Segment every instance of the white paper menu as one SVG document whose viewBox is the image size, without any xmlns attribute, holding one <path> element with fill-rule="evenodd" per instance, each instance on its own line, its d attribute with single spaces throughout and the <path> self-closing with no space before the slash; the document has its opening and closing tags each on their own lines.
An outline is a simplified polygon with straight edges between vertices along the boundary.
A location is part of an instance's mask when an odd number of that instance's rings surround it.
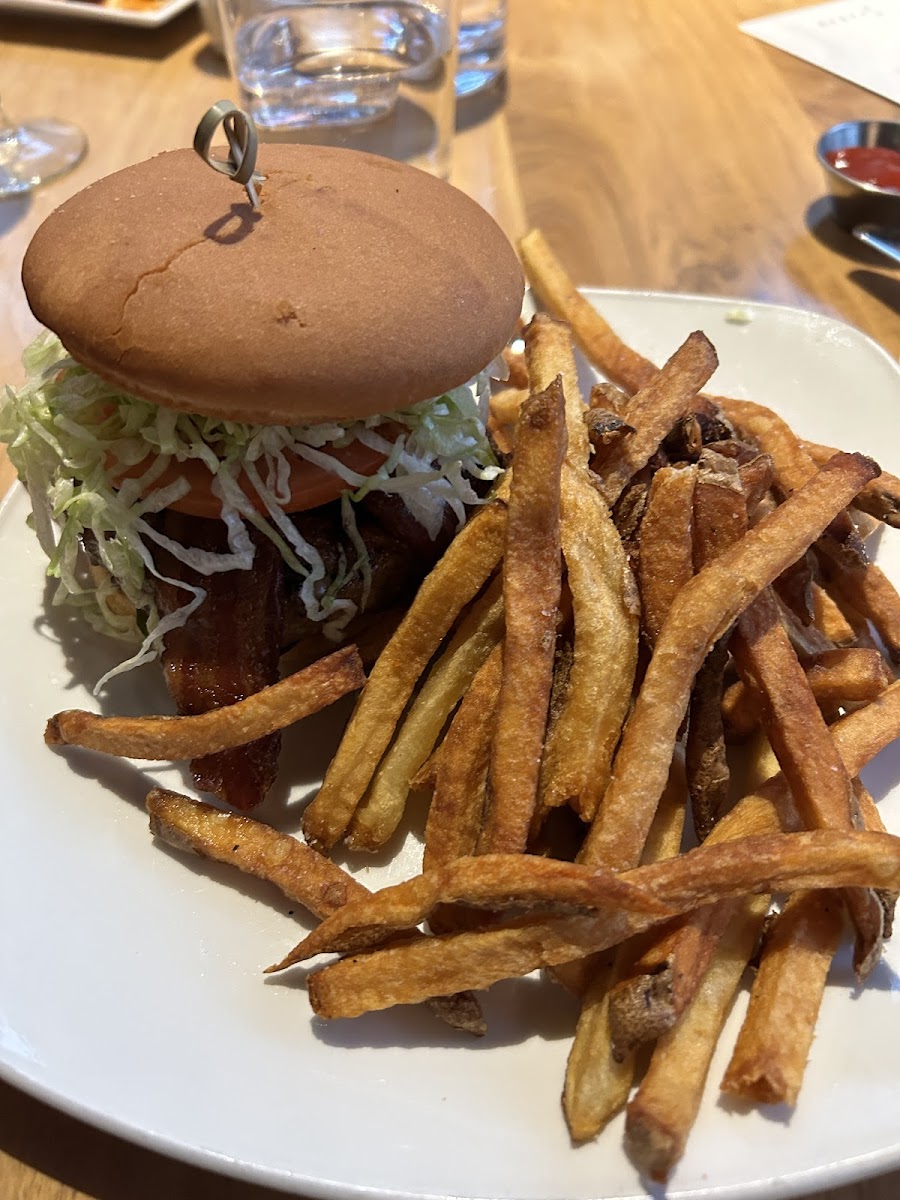
<svg viewBox="0 0 900 1200">
<path fill-rule="evenodd" d="M 764 42 L 833 73 L 900 105 L 900 0 L 833 0 L 825 3 L 744 21 L 740 26 L 741 30 Z"/>
</svg>

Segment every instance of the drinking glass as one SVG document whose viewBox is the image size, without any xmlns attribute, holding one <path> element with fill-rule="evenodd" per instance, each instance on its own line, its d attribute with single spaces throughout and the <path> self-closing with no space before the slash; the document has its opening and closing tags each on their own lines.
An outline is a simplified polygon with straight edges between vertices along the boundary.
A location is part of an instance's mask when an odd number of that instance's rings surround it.
<svg viewBox="0 0 900 1200">
<path fill-rule="evenodd" d="M 74 167 L 86 153 L 87 141 L 82 131 L 69 123 L 51 118 L 39 119 L 16 125 L 6 115 L 0 103 L 0 197 L 12 196 L 26 192 Z"/>
<path fill-rule="evenodd" d="M 263 140 L 289 140 L 362 149 L 406 162 L 445 177 L 449 174 L 455 107 L 454 83 L 457 27 L 457 0 L 219 0 L 224 47 L 241 93 L 241 105 L 251 113 Z"/>
<path fill-rule="evenodd" d="M 505 69 L 505 45 L 507 6 L 506 0 L 461 0 L 458 46 L 458 61 L 455 82 L 456 95 L 460 97 L 475 94 L 499 79 Z"/>
</svg>

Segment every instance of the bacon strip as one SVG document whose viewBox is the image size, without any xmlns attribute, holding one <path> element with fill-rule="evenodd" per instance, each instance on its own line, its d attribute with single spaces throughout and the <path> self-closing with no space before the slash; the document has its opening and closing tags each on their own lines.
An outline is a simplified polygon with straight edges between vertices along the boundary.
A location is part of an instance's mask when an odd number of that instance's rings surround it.
<svg viewBox="0 0 900 1200">
<path fill-rule="evenodd" d="M 162 663 L 167 685 L 180 715 L 192 715 L 235 702 L 277 681 L 284 620 L 284 590 L 281 555 L 269 540 L 250 530 L 256 547 L 253 570 L 235 570 L 202 577 L 161 549 L 157 551 L 157 564 L 164 575 L 202 586 L 208 593 L 204 602 L 182 627 L 165 636 Z M 282 735 L 276 733 L 243 746 L 191 761 L 191 772 L 196 787 L 242 811 L 259 805 L 275 780 Z M 184 545 L 220 552 L 228 548 L 223 523 L 166 510 L 159 519 L 162 533 Z M 158 609 L 162 616 L 185 604 L 186 591 L 154 579 Z"/>
</svg>

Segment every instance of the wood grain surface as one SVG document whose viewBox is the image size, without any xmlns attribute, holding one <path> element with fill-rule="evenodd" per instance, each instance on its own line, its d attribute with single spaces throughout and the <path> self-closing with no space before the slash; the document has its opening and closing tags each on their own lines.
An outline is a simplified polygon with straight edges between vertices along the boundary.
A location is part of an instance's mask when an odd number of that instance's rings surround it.
<svg viewBox="0 0 900 1200">
<path fill-rule="evenodd" d="M 830 222 L 813 149 L 818 134 L 837 120 L 899 116 L 896 106 L 739 33 L 738 21 L 788 6 L 768 0 L 671 0 L 511 0 L 508 87 L 465 103 L 459 112 L 454 179 L 494 212 L 511 237 L 538 223 L 580 284 L 685 291 L 788 303 L 833 314 L 859 327 L 895 355 L 900 354 L 900 272 L 857 245 Z M 0 378 L 15 383 L 22 377 L 18 356 L 37 328 L 22 295 L 18 272 L 26 244 L 40 221 L 66 197 L 104 174 L 168 147 L 187 144 L 201 111 L 234 89 L 192 10 L 156 32 L 5 14 L 0 32 L 0 83 L 7 108 L 17 116 L 56 114 L 76 120 L 90 136 L 90 154 L 75 171 L 25 198 L 0 202 Z M 274 1200 L 275 1193 L 196 1170 L 94 1129 L 0 1083 L 0 1200 Z M 892 1200 L 900 1194 L 900 1173 L 818 1194 L 820 1200 Z M 12 479 L 8 464 L 1 462 L 0 491 Z"/>
</svg>

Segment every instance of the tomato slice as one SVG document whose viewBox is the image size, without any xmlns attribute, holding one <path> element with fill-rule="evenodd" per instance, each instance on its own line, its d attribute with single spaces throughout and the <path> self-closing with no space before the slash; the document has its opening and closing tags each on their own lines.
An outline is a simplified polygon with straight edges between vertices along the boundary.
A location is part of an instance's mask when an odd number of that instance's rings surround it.
<svg viewBox="0 0 900 1200">
<path fill-rule="evenodd" d="M 348 486 L 341 476 L 302 458 L 286 453 L 291 466 L 289 485 L 290 499 L 284 506 L 285 512 L 297 512 L 315 508 L 336 499 Z M 221 514 L 221 501 L 211 491 L 212 476 L 201 460 L 191 459 L 181 463 L 173 462 L 152 487 L 156 490 L 183 476 L 190 485 L 190 491 L 169 507 L 189 515 L 217 519 Z M 329 448 L 326 452 L 343 465 L 362 475 L 373 475 L 385 461 L 387 456 L 355 440 L 344 448 Z M 258 511 L 265 512 L 265 507 L 243 472 L 239 479 L 247 497 Z M 119 472 L 118 479 L 138 477 L 148 469 L 148 459 Z M 384 436 L 396 436 L 396 427 L 384 426 L 377 431 Z"/>
</svg>

